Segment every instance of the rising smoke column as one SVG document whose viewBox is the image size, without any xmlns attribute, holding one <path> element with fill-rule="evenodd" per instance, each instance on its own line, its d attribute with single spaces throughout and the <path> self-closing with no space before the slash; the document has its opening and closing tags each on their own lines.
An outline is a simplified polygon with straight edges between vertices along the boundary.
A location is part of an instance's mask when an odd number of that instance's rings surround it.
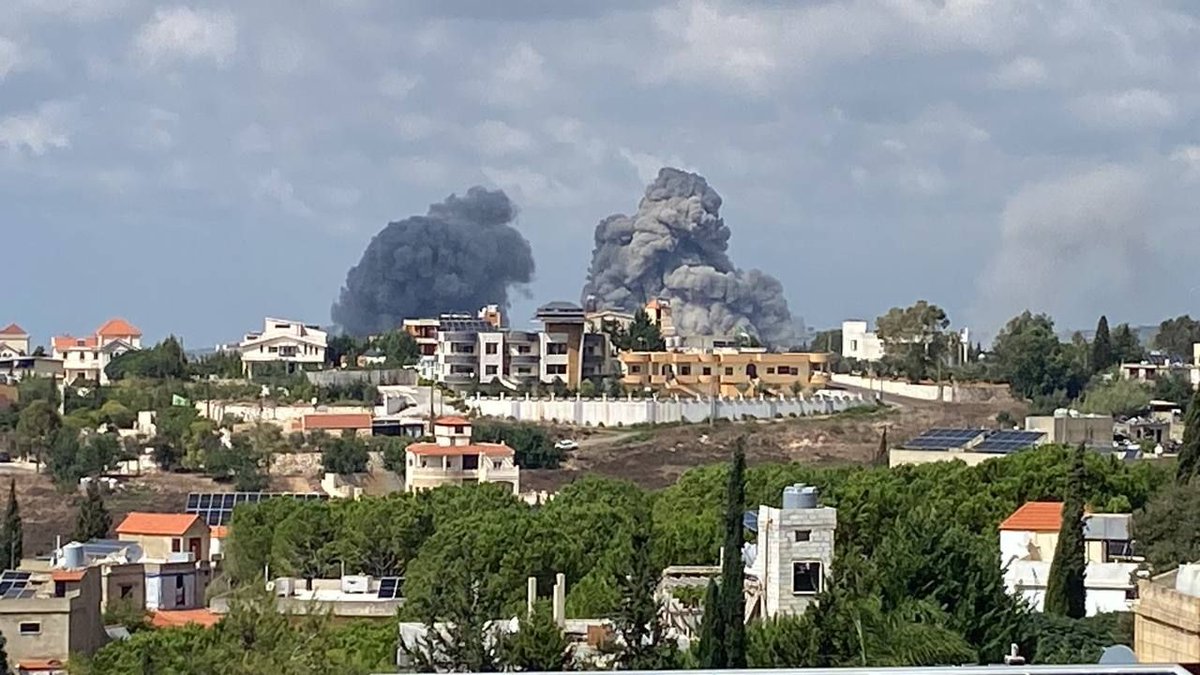
<svg viewBox="0 0 1200 675">
<path fill-rule="evenodd" d="M 530 244 L 511 224 L 517 211 L 503 191 L 490 191 L 478 186 L 470 188 L 463 198 L 453 194 L 441 203 L 431 205 L 427 214 L 389 223 L 368 245 L 358 265 L 350 269 L 337 302 L 332 307 L 332 319 L 349 333 L 360 336 L 397 328 L 405 318 L 434 317 L 446 312 L 472 312 L 489 303 L 507 307 L 510 286 L 529 282 L 535 269 Z"/>
<path fill-rule="evenodd" d="M 673 323 L 681 334 L 733 335 L 743 328 L 767 343 L 786 346 L 795 334 L 790 314 L 780 281 L 756 269 L 739 271 L 726 255 L 731 232 L 719 215 L 722 200 L 702 176 L 666 167 L 648 187 L 633 217 L 617 214 L 604 219 L 596 227 L 593 257 L 583 295 L 585 299 L 593 295 L 600 307 L 637 311 L 653 296 L 671 300 Z"/>
</svg>

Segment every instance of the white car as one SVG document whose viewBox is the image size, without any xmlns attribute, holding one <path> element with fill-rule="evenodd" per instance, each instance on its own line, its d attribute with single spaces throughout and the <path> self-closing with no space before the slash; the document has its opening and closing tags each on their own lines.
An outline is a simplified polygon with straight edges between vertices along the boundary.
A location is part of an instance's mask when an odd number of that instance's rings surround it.
<svg viewBox="0 0 1200 675">
<path fill-rule="evenodd" d="M 555 448 L 564 451 L 572 451 L 578 449 L 579 445 L 575 440 L 563 439 L 555 442 Z"/>
</svg>

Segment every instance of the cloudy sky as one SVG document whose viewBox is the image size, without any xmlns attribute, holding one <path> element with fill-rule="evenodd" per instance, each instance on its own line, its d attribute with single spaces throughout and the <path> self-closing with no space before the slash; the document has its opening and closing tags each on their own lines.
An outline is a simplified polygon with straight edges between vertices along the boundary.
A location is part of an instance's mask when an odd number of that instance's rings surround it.
<svg viewBox="0 0 1200 675">
<path fill-rule="evenodd" d="M 518 225 L 532 243 L 538 268 L 535 281 L 513 307 L 520 325 L 540 301 L 576 298 L 589 262 L 594 224 L 609 213 L 634 211 L 644 185 L 664 163 L 701 172 L 722 196 L 734 262 L 779 276 L 794 313 L 818 328 L 924 298 L 946 306 L 956 324 L 990 329 L 1024 307 L 1050 312 L 1068 327 L 1092 326 L 1102 310 L 1115 321 L 1149 322 L 1197 308 L 1200 192 L 1200 12 L 1191 1 L 848 0 L 837 2 L 482 0 L 252 0 L 182 4 L 136 0 L 5 0 L 0 3 L 0 250 L 3 254 L 0 323 L 17 320 L 44 342 L 51 333 L 89 331 L 111 315 L 126 316 L 153 338 L 175 331 L 193 348 L 237 338 L 268 314 L 325 322 L 346 272 L 381 226 L 476 184 L 503 188 L 522 208 Z"/>
</svg>

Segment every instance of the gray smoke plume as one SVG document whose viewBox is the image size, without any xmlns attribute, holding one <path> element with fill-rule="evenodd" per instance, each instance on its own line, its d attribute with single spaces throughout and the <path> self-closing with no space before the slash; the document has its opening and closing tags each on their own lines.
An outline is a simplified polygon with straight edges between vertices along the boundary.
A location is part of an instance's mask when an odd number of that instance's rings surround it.
<svg viewBox="0 0 1200 675">
<path fill-rule="evenodd" d="M 431 205 L 426 216 L 415 216 L 389 224 L 371 240 L 357 266 L 350 269 L 338 300 L 332 307 L 332 320 L 352 335 L 365 335 L 397 328 L 405 318 L 434 317 L 446 312 L 473 312 L 490 303 L 507 307 L 510 286 L 529 282 L 535 269 L 530 244 L 512 225 L 517 210 L 502 190 L 492 191 L 477 186 L 470 188 L 463 198 L 452 194 L 444 202 Z"/>
<path fill-rule="evenodd" d="M 730 231 L 719 214 L 722 200 L 702 176 L 664 167 L 647 189 L 634 216 L 612 215 L 600 222 L 595 231 L 595 247 L 583 297 L 594 296 L 599 307 L 636 311 L 653 297 L 670 299 L 676 331 L 683 335 L 732 335 L 743 329 L 769 344 L 786 345 L 794 338 L 794 327 L 780 281 L 758 270 L 736 270 L 727 254 Z"/>
</svg>

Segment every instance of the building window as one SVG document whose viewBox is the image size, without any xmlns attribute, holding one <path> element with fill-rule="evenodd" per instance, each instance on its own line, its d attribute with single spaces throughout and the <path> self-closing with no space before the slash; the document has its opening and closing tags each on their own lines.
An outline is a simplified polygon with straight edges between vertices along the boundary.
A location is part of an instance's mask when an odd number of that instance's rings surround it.
<svg viewBox="0 0 1200 675">
<path fill-rule="evenodd" d="M 794 542 L 806 542 L 810 541 L 811 535 L 811 530 L 796 530 L 794 534 Z"/>
<path fill-rule="evenodd" d="M 568 353 L 568 346 L 564 343 L 549 343 L 546 348 L 546 353 L 549 355 L 564 355 Z"/>
<path fill-rule="evenodd" d="M 712 374 L 712 370 L 711 367 L 705 366 L 702 370 L 702 375 L 708 376 Z"/>
<path fill-rule="evenodd" d="M 1102 562 L 1106 563 L 1113 562 L 1118 558 L 1132 555 L 1131 547 L 1129 541 L 1107 540 L 1104 543 L 1104 552 Z"/>
<path fill-rule="evenodd" d="M 1125 598 L 1130 601 L 1138 599 L 1138 590 L 1136 586 L 1126 589 L 1125 594 Z"/>
<path fill-rule="evenodd" d="M 687 376 L 691 375 L 691 366 L 687 364 L 683 364 L 679 366 L 679 374 L 682 376 Z"/>
<path fill-rule="evenodd" d="M 498 347 L 497 343 L 490 342 L 485 344 L 485 353 L 489 355 L 494 355 L 498 353 Z"/>
<path fill-rule="evenodd" d="M 172 538 L 171 543 L 171 551 L 177 553 L 182 551 L 182 540 L 179 538 Z"/>
<path fill-rule="evenodd" d="M 724 370 L 724 374 L 727 376 L 732 376 L 734 373 L 734 368 L 732 367 L 726 367 Z"/>
<path fill-rule="evenodd" d="M 775 368 L 773 367 L 768 366 L 766 369 L 766 374 L 770 375 L 775 374 Z"/>
<path fill-rule="evenodd" d="M 629 370 L 631 374 L 640 374 L 642 369 L 640 365 L 630 365 Z"/>
<path fill-rule="evenodd" d="M 457 434 L 463 434 L 464 432 L 464 426 L 462 425 L 456 425 L 454 428 L 454 433 Z"/>
<path fill-rule="evenodd" d="M 487 365 L 485 368 L 485 374 L 494 376 L 498 374 L 498 366 L 492 365 Z"/>
<path fill-rule="evenodd" d="M 129 599 L 133 597 L 133 586 L 128 584 L 122 584 L 119 588 L 119 595 L 121 599 Z"/>
<path fill-rule="evenodd" d="M 35 636 L 41 634 L 41 622 L 19 622 L 19 634 L 23 636 Z"/>
<path fill-rule="evenodd" d="M 814 595 L 820 593 L 822 580 L 822 564 L 818 562 L 793 562 L 793 595 Z"/>
<path fill-rule="evenodd" d="M 565 375 L 567 371 L 567 368 L 565 364 L 548 364 L 546 367 L 547 374 L 552 375 Z"/>
</svg>

